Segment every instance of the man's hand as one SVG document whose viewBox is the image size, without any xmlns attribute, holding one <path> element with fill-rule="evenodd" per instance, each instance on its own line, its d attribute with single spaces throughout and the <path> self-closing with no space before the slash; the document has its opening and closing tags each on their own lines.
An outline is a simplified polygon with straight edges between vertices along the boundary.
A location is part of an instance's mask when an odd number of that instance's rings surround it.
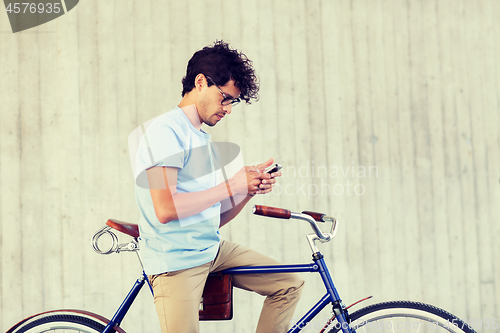
<svg viewBox="0 0 500 333">
<path fill-rule="evenodd" d="M 233 196 L 234 195 L 247 195 L 253 196 L 256 194 L 265 194 L 271 192 L 276 181 L 275 178 L 283 175 L 280 171 L 270 174 L 264 172 L 265 169 L 273 164 L 274 160 L 273 157 L 267 161 L 256 166 L 245 167 L 238 171 L 229 181 L 229 185 Z"/>
<path fill-rule="evenodd" d="M 249 167 L 245 167 L 240 170 L 232 177 L 228 181 L 228 185 L 230 189 L 230 194 L 232 198 L 222 201 L 221 227 L 226 224 L 239 214 L 244 207 L 255 194 L 263 194 L 271 192 L 276 182 L 275 178 L 283 175 L 280 171 L 269 174 L 263 171 L 275 162 L 272 158 L 267 161 L 256 166 Z"/>
<path fill-rule="evenodd" d="M 267 168 L 274 164 L 274 160 L 275 159 L 271 158 L 270 159 L 263 163 L 256 166 L 256 167 L 260 174 L 261 184 L 259 184 L 259 190 L 255 193 L 258 194 L 265 194 L 271 192 L 273 187 L 276 182 L 275 178 L 280 176 L 282 175 L 281 171 L 276 172 L 269 174 L 264 172 L 266 168 Z"/>
</svg>

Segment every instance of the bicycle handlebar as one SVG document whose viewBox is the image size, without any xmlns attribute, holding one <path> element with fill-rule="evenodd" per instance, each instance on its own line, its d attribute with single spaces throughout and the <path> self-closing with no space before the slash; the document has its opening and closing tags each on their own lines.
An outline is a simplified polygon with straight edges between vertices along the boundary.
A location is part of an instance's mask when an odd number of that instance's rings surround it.
<svg viewBox="0 0 500 333">
<path fill-rule="evenodd" d="M 265 216 L 270 217 L 285 219 L 290 219 L 291 217 L 291 212 L 288 210 L 274 207 L 258 205 L 254 205 L 253 210 L 253 214 Z"/>
<path fill-rule="evenodd" d="M 324 216 L 325 218 L 325 214 L 315 212 L 307 211 L 303 211 L 302 214 L 306 214 L 310 216 L 318 222 L 326 222 L 323 219 Z"/>
<path fill-rule="evenodd" d="M 253 210 L 253 214 L 276 218 L 287 219 L 296 219 L 308 221 L 319 240 L 323 242 L 327 242 L 331 240 L 335 235 L 336 231 L 336 222 L 337 224 L 336 218 L 328 217 L 324 214 L 314 212 L 306 211 L 299 213 L 294 213 L 290 211 L 285 209 L 267 206 L 258 205 L 254 205 Z M 330 233 L 325 233 L 320 230 L 316 222 L 325 222 L 329 221 L 332 222 L 332 227 Z"/>
</svg>

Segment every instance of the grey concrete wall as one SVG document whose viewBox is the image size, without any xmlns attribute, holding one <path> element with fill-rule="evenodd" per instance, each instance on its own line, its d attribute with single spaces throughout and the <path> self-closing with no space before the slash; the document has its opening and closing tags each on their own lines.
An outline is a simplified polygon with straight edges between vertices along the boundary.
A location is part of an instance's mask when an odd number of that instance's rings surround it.
<svg viewBox="0 0 500 333">
<path fill-rule="evenodd" d="M 6 14 L 0 13 L 0 258 L 0 328 L 5 330 L 23 317 L 54 308 L 82 308 L 110 317 L 140 272 L 136 258 L 131 254 L 100 256 L 91 251 L 89 239 L 110 217 L 133 222 L 138 218 L 127 146 L 128 134 L 143 122 L 170 109 L 180 101 L 181 81 L 191 53 L 219 38 L 228 40 L 251 58 L 261 79 L 261 101 L 250 106 L 241 105 L 211 131 L 215 141 L 231 141 L 241 146 L 248 165 L 273 157 L 284 166 L 284 174 L 274 194 L 253 198 L 253 203 L 280 206 L 296 211 L 316 210 L 337 216 L 341 222 L 336 240 L 321 247 L 346 305 L 371 294 L 374 302 L 396 299 L 412 299 L 437 305 L 465 319 L 497 319 L 500 309 L 499 223 L 500 177 L 499 107 L 500 1 L 435 0 L 413 1 L 175 1 L 83 0 L 71 12 L 44 25 L 12 35 Z M 311 256 L 304 236 L 309 232 L 307 224 L 253 217 L 248 206 L 240 217 L 222 230 L 223 237 L 257 249 L 285 263 L 308 263 Z M 253 332 L 263 299 L 259 296 L 236 290 L 235 318 L 231 322 L 202 324 L 202 332 Z M 122 325 L 129 332 L 159 332 L 151 296 L 144 290 Z M 319 277 L 306 274 L 307 287 L 297 311 L 297 319 L 324 293 Z M 329 315 L 322 313 L 315 325 Z"/>
</svg>

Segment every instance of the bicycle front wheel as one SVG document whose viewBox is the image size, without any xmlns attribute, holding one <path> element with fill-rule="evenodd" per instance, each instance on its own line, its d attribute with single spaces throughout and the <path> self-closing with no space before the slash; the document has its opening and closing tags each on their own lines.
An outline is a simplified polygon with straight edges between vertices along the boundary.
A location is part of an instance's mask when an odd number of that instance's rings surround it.
<svg viewBox="0 0 500 333">
<path fill-rule="evenodd" d="M 45 332 L 68 333 L 99 333 L 103 331 L 106 323 L 104 318 L 94 314 L 79 311 L 65 310 L 59 310 L 40 314 L 26 319 L 10 329 L 5 333 L 41 333 Z M 122 329 L 118 328 L 118 332 L 124 332 Z"/>
<path fill-rule="evenodd" d="M 350 328 L 359 332 L 391 332 L 396 333 L 400 332 L 411 333 L 413 332 L 424 333 L 428 332 L 439 333 L 451 332 L 456 333 L 476 333 L 473 328 L 452 314 L 434 306 L 422 303 L 406 301 L 396 301 L 390 302 L 380 303 L 368 306 L 350 314 Z M 335 333 L 342 331 L 340 325 L 336 320 L 332 320 L 330 326 L 322 332 Z"/>
</svg>

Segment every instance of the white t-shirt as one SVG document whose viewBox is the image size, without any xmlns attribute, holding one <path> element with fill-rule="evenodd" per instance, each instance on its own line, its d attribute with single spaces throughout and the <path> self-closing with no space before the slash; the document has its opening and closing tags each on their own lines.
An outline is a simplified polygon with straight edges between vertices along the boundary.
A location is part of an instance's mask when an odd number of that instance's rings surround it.
<svg viewBox="0 0 500 333">
<path fill-rule="evenodd" d="M 195 128 L 188 119 L 180 107 L 174 109 L 151 120 L 138 143 L 134 164 L 135 189 L 136 199 L 140 212 L 139 226 L 140 232 L 140 251 L 146 274 L 151 275 L 194 267 L 204 264 L 214 259 L 218 250 L 220 239 L 219 229 L 220 221 L 220 202 L 200 213 L 184 219 L 169 222 L 165 224 L 160 223 L 155 214 L 146 174 L 146 170 L 154 166 L 161 166 L 178 168 L 177 193 L 202 191 L 213 187 L 222 181 L 219 159 L 219 154 L 215 145 L 211 142 L 210 135 Z"/>
</svg>

